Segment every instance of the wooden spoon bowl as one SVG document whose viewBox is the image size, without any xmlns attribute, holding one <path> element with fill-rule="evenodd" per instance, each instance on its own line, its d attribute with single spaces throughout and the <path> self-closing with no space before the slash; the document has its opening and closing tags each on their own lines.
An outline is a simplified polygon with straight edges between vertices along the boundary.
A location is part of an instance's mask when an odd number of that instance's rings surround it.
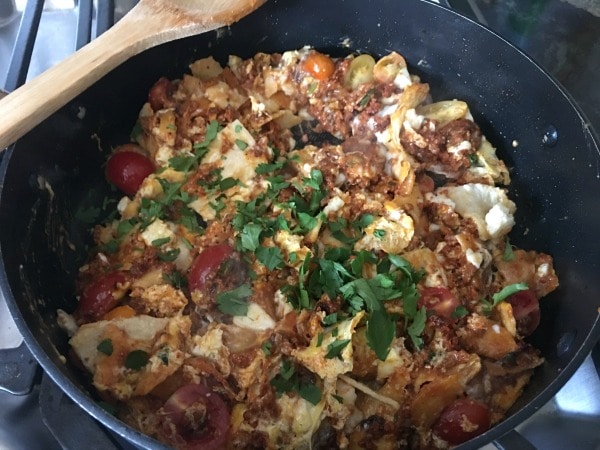
<svg viewBox="0 0 600 450">
<path fill-rule="evenodd" d="M 233 23 L 250 13 L 263 4 L 266 0 L 141 0 L 132 10 L 104 34 L 59 63 L 0 100 L 0 152 L 121 63 L 144 50 L 169 41 L 213 30 Z"/>
</svg>

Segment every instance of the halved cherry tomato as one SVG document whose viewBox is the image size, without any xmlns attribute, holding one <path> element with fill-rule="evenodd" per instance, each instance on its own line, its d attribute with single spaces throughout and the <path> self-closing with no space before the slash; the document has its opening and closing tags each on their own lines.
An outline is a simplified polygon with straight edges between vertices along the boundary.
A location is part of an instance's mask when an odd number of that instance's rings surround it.
<svg viewBox="0 0 600 450">
<path fill-rule="evenodd" d="M 328 79 L 335 71 L 335 64 L 328 56 L 318 52 L 313 52 L 304 61 L 302 65 L 302 69 L 310 74 L 314 78 L 321 81 Z"/>
<path fill-rule="evenodd" d="M 135 151 L 127 150 L 122 151 L 117 151 L 109 157 L 106 168 L 106 175 L 108 180 L 127 195 L 134 195 L 142 184 L 143 180 L 155 170 L 154 166 L 150 159 L 142 154 Z M 132 144 L 127 144 L 133 146 Z"/>
<path fill-rule="evenodd" d="M 202 385 L 196 384 L 189 384 L 178 389 L 166 402 L 163 407 L 161 416 L 163 419 L 162 430 L 166 438 L 174 443 L 179 447 L 190 450 L 215 450 L 223 448 L 226 442 L 231 422 L 229 409 L 219 394 Z"/>
<path fill-rule="evenodd" d="M 452 319 L 452 314 L 460 304 L 459 300 L 449 289 L 442 287 L 429 287 L 421 291 L 418 303 L 419 307 L 423 307 L 437 315 L 448 319 Z"/>
<path fill-rule="evenodd" d="M 87 321 L 94 321 L 99 319 L 115 307 L 118 303 L 119 299 L 115 296 L 115 292 L 119 289 L 117 285 L 123 284 L 128 280 L 124 272 L 116 271 L 104 275 L 96 279 L 85 287 L 80 298 L 79 303 L 74 313 L 75 316 Z"/>
<path fill-rule="evenodd" d="M 150 88 L 148 96 L 148 100 L 154 112 L 164 108 L 169 99 L 172 95 L 174 91 L 174 87 L 170 80 L 164 77 L 162 77 Z"/>
<path fill-rule="evenodd" d="M 227 244 L 217 244 L 203 250 L 195 259 L 188 273 L 188 284 L 190 291 L 201 290 L 209 279 L 218 271 L 222 263 L 231 257 L 235 251 Z"/>
<path fill-rule="evenodd" d="M 475 400 L 468 398 L 462 398 L 456 400 L 445 408 L 432 428 L 435 434 L 452 445 L 457 445 L 467 441 L 481 434 L 489 429 L 491 424 L 491 412 L 487 405 Z"/>
<path fill-rule="evenodd" d="M 513 315 L 517 324 L 517 329 L 520 334 L 524 336 L 531 335 L 540 323 L 540 315 L 539 302 L 533 290 L 530 289 L 517 292 L 505 300 L 511 304 L 513 311 Z"/>
</svg>

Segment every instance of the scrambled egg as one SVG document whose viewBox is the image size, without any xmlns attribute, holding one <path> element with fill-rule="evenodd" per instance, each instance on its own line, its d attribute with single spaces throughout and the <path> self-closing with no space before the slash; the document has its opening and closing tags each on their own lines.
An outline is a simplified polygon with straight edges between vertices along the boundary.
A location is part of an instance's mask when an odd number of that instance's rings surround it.
<svg viewBox="0 0 600 450">
<path fill-rule="evenodd" d="M 525 323 L 513 310 L 512 295 L 534 295 L 531 306 L 559 285 L 550 256 L 513 247 L 506 238 L 515 223 L 516 206 L 507 194 L 508 170 L 472 119 L 467 103 L 457 100 L 429 101 L 429 86 L 410 74 L 402 56 L 394 52 L 376 60 L 368 55 L 331 58 L 308 47 L 277 55 L 259 53 L 247 60 L 232 55 L 224 68 L 212 57 L 197 60 L 181 80 L 160 79 L 150 90 L 148 102 L 141 109 L 134 143 L 113 152 L 135 151 L 157 169 L 140 181 L 135 195 L 122 197 L 111 220 L 94 228 L 95 250 L 80 272 L 77 307 L 72 315 L 60 310 L 58 322 L 70 336 L 74 358 L 86 369 L 102 397 L 113 403 L 124 421 L 171 446 L 186 449 L 194 438 L 229 448 L 450 448 L 440 423 L 446 407 L 465 397 L 477 402 L 497 423 L 516 400 L 535 367 L 544 360 L 525 342 L 537 309 Z M 190 385 L 210 393 L 188 399 Z"/>
</svg>

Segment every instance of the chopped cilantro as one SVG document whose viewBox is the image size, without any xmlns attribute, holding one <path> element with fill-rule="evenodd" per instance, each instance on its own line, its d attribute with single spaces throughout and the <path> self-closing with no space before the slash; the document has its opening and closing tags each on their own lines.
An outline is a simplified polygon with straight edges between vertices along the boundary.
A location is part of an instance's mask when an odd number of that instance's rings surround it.
<svg viewBox="0 0 600 450">
<path fill-rule="evenodd" d="M 266 356 L 270 356 L 271 354 L 272 347 L 273 345 L 271 341 L 267 340 L 261 345 L 261 349 Z"/>
<path fill-rule="evenodd" d="M 171 238 L 170 237 L 166 237 L 164 238 L 159 238 L 152 241 L 151 244 L 154 247 L 159 247 L 169 242 Z"/>
<path fill-rule="evenodd" d="M 313 384 L 299 384 L 296 389 L 297 393 L 305 400 L 314 405 L 318 404 L 321 400 L 322 396 L 322 392 L 320 388 Z"/>
<path fill-rule="evenodd" d="M 113 254 L 117 252 L 119 248 L 119 241 L 116 239 L 112 239 L 101 246 L 101 250 L 106 253 L 109 254 Z"/>
<path fill-rule="evenodd" d="M 513 250 L 513 248 L 507 236 L 505 243 L 505 248 L 503 254 L 503 261 L 509 262 L 514 260 L 515 256 Z"/>
<path fill-rule="evenodd" d="M 219 187 L 221 191 L 225 191 L 241 183 L 240 182 L 240 181 L 231 177 L 227 177 L 227 178 L 222 179 L 219 184 Z"/>
<path fill-rule="evenodd" d="M 169 262 L 171 262 L 176 260 L 180 253 L 180 249 L 178 248 L 174 248 L 168 250 L 164 252 L 161 252 L 157 254 L 158 258 L 162 261 Z"/>
<path fill-rule="evenodd" d="M 247 298 L 252 295 L 252 290 L 249 284 L 243 284 L 235 289 L 217 294 L 216 301 L 219 310 L 224 313 L 234 316 L 245 316 L 248 311 L 248 306 Z"/>
<path fill-rule="evenodd" d="M 374 237 L 379 238 L 377 239 L 382 239 L 385 237 L 386 233 L 386 231 L 382 229 L 375 229 L 373 233 Z"/>
<path fill-rule="evenodd" d="M 162 277 L 164 281 L 179 289 L 187 285 L 187 278 L 178 271 L 174 271 L 171 273 L 163 273 Z"/>
<path fill-rule="evenodd" d="M 168 366 L 169 362 L 170 347 L 163 347 L 157 352 L 157 356 L 161 361 L 163 365 Z"/>
<path fill-rule="evenodd" d="M 323 325 L 327 325 L 326 326 L 335 324 L 338 320 L 338 316 L 337 313 L 332 313 L 332 314 L 325 316 L 322 321 Z"/>
<path fill-rule="evenodd" d="M 426 308 L 422 306 L 417 312 L 413 319 L 412 323 L 408 326 L 407 331 L 414 345 L 419 350 L 423 344 L 423 339 L 420 337 L 425 327 L 427 316 Z"/>
<path fill-rule="evenodd" d="M 366 94 L 360 100 L 358 105 L 360 109 L 362 109 L 366 107 L 375 93 L 375 88 L 374 90 L 373 88 L 368 90 Z"/>
<path fill-rule="evenodd" d="M 464 317 L 468 315 L 468 311 L 465 306 L 461 305 L 458 305 L 455 310 L 452 312 L 451 317 L 455 319 L 459 319 Z"/>
<path fill-rule="evenodd" d="M 327 347 L 327 353 L 325 354 L 325 358 L 330 359 L 336 358 L 336 357 L 341 359 L 341 354 L 344 349 L 351 341 L 351 339 L 342 339 L 344 340 L 337 339 L 330 343 Z"/>
<path fill-rule="evenodd" d="M 96 348 L 99 352 L 103 353 L 108 356 L 112 355 L 113 351 L 114 351 L 113 346 L 112 340 L 110 338 L 106 338 L 99 343 Z"/>
<path fill-rule="evenodd" d="M 284 165 L 284 161 L 280 161 L 282 162 L 270 163 L 261 163 L 257 166 L 255 170 L 256 174 L 265 174 L 275 172 L 281 169 Z"/>
<path fill-rule="evenodd" d="M 281 363 L 280 372 L 269 382 L 275 389 L 277 395 L 281 395 L 284 393 L 295 392 L 302 398 L 314 405 L 318 404 L 321 401 L 322 395 L 321 389 L 316 385 L 309 383 L 301 383 L 298 374 L 296 373 L 292 364 L 289 360 L 285 359 Z"/>
<path fill-rule="evenodd" d="M 500 291 L 492 296 L 492 302 L 493 300 L 492 306 L 495 306 L 510 296 L 520 291 L 526 290 L 530 289 L 526 283 L 515 283 L 506 286 Z"/>
<path fill-rule="evenodd" d="M 140 122 L 136 121 L 130 133 L 130 140 L 134 142 L 136 142 L 143 132 L 143 129 Z"/>
<path fill-rule="evenodd" d="M 206 128 L 205 136 L 203 142 L 197 143 L 193 145 L 194 150 L 202 149 L 208 147 L 216 137 L 219 131 L 220 127 L 218 121 L 212 120 Z"/>
<path fill-rule="evenodd" d="M 133 230 L 134 226 L 135 228 L 136 221 L 132 219 L 128 220 L 120 220 L 117 226 L 117 236 L 120 238 L 126 235 Z"/>
<path fill-rule="evenodd" d="M 248 223 L 244 225 L 244 226 L 239 236 L 242 249 L 246 251 L 255 251 L 260 245 L 260 235 L 264 228 L 260 224 L 252 223 Z"/>
<path fill-rule="evenodd" d="M 467 155 L 467 159 L 469 160 L 470 167 L 480 167 L 481 165 L 481 163 L 477 153 L 472 153 Z"/>
<path fill-rule="evenodd" d="M 372 312 L 367 320 L 366 336 L 368 345 L 375 353 L 379 359 L 383 361 L 387 358 L 392 340 L 395 336 L 395 324 L 388 314 L 385 309 L 379 309 Z"/>
<path fill-rule="evenodd" d="M 149 361 L 149 355 L 146 351 L 142 350 L 132 350 L 127 356 L 125 362 L 125 367 L 136 371 L 140 371 L 146 366 Z"/>
<path fill-rule="evenodd" d="M 279 247 L 266 247 L 260 246 L 255 250 L 255 254 L 258 260 L 266 267 L 270 270 L 283 267 L 284 262 L 283 255 Z"/>
<path fill-rule="evenodd" d="M 322 345 L 323 340 L 324 336 L 323 333 L 319 333 L 317 336 L 317 339 L 316 346 L 319 347 Z"/>
<path fill-rule="evenodd" d="M 374 220 L 374 216 L 371 214 L 362 214 L 358 220 L 351 225 L 357 230 L 361 230 L 365 228 L 371 224 Z"/>
<path fill-rule="evenodd" d="M 242 151 L 243 151 L 248 147 L 248 143 L 240 139 L 236 139 L 235 141 L 235 145 Z"/>
</svg>

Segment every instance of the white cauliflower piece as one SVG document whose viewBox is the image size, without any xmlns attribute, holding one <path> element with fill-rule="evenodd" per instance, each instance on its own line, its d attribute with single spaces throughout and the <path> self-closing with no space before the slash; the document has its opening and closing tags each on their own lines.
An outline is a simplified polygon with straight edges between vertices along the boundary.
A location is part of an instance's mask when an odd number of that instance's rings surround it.
<svg viewBox="0 0 600 450">
<path fill-rule="evenodd" d="M 353 348 L 350 341 L 357 325 L 364 316 L 366 312 L 362 311 L 354 317 L 340 322 L 329 331 L 324 334 L 320 343 L 318 336 L 314 336 L 309 346 L 303 349 L 297 350 L 293 352 L 293 357 L 310 370 L 324 379 L 334 379 L 339 375 L 351 371 L 353 367 Z M 336 341 L 342 341 L 349 340 L 348 344 L 343 348 L 338 357 L 332 358 L 326 358 L 328 347 Z M 337 336 L 334 336 L 333 329 L 337 329 Z"/>
<path fill-rule="evenodd" d="M 508 197 L 503 189 L 479 183 L 472 183 L 459 186 L 444 187 L 437 190 L 435 195 L 429 195 L 427 200 L 435 202 L 443 202 L 452 206 L 455 211 L 464 218 L 471 218 L 476 224 L 481 240 L 496 240 L 506 235 L 512 228 L 515 223 L 513 216 L 516 210 L 516 206 Z"/>
<path fill-rule="evenodd" d="M 393 210 L 388 214 L 388 218 L 380 217 L 374 220 L 364 231 L 364 235 L 355 245 L 355 250 L 369 250 L 371 251 L 382 250 L 390 254 L 400 254 L 409 244 L 414 234 L 414 223 L 412 218 L 403 211 Z"/>
<path fill-rule="evenodd" d="M 233 316 L 233 324 L 239 327 L 253 330 L 262 331 L 274 328 L 276 324 L 269 314 L 259 305 L 251 302 L 248 306 L 248 310 L 246 316 Z"/>
</svg>

